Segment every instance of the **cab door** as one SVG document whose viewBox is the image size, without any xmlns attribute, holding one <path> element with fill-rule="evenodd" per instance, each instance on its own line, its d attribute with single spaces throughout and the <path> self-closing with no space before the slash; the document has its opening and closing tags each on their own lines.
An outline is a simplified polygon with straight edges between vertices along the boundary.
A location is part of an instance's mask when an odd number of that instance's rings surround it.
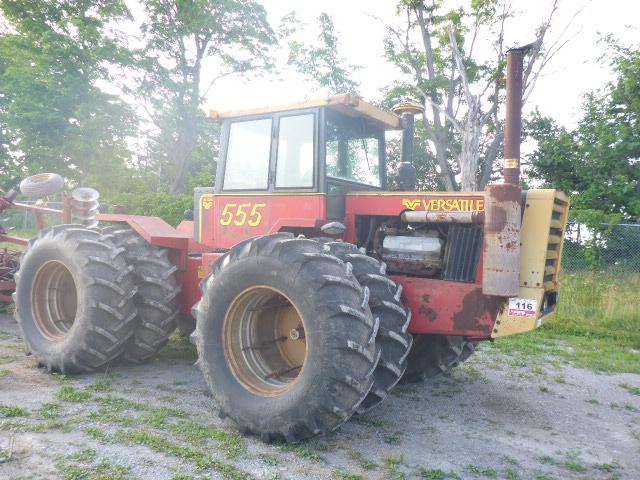
<svg viewBox="0 0 640 480">
<path fill-rule="evenodd" d="M 212 247 L 226 249 L 244 239 L 288 229 L 303 228 L 314 228 L 326 219 L 325 196 L 319 192 L 318 158 L 318 109 L 310 109 L 266 115 L 231 119 L 223 123 L 222 136 L 221 161 L 218 167 L 215 193 L 203 194 L 200 198 L 201 216 L 200 241 Z"/>
</svg>

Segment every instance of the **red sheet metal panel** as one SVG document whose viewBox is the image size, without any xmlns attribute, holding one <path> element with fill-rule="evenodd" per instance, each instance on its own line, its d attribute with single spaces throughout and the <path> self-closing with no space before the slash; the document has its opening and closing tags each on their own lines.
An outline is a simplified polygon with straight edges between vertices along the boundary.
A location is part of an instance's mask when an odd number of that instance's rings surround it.
<svg viewBox="0 0 640 480">
<path fill-rule="evenodd" d="M 504 306 L 504 300 L 497 297 L 490 297 L 483 295 L 481 284 L 475 283 L 463 283 L 424 278 L 410 277 L 399 275 L 391 275 L 392 279 L 403 286 L 403 300 L 405 304 L 411 310 L 412 316 L 409 331 L 413 333 L 421 333 L 459 335 L 489 339 L 497 316 Z"/>
<path fill-rule="evenodd" d="M 134 215 L 116 214 L 98 214 L 98 220 L 104 222 L 123 222 L 128 224 L 150 243 L 156 245 L 168 248 L 187 251 L 190 235 L 177 230 L 159 217 L 154 217 Z"/>
<path fill-rule="evenodd" d="M 326 198 L 324 194 L 316 193 L 289 193 L 285 194 L 271 194 L 257 195 L 239 194 L 235 195 L 223 194 L 205 194 L 201 196 L 198 214 L 200 219 L 200 227 L 195 238 L 208 247 L 218 249 L 227 249 L 244 239 L 277 232 L 285 227 L 316 228 L 326 221 Z"/>
<path fill-rule="evenodd" d="M 407 210 L 426 211 L 435 213 L 474 212 L 484 212 L 484 192 L 472 192 L 468 193 L 458 192 L 352 192 L 347 195 L 346 204 L 346 213 L 354 215 L 383 215 L 396 216 Z"/>
<path fill-rule="evenodd" d="M 192 253 L 187 257 L 186 270 L 183 275 L 182 280 L 182 288 L 181 295 L 182 311 L 183 315 L 190 316 L 192 315 L 191 309 L 199 300 L 201 296 L 200 283 L 211 271 L 211 264 L 223 254 L 221 253 L 206 253 L 202 254 L 196 253 Z"/>
</svg>

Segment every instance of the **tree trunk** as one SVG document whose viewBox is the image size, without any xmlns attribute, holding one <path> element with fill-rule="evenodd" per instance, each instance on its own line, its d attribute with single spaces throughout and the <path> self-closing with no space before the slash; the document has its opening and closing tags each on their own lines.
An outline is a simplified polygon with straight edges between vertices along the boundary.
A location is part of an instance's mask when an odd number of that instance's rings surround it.
<svg viewBox="0 0 640 480">
<path fill-rule="evenodd" d="M 461 176 L 461 191 L 476 191 L 478 187 L 477 183 L 476 174 L 478 168 L 480 139 L 482 126 L 481 121 L 481 113 L 478 100 L 474 97 L 470 103 L 463 127 L 461 149 L 458 161 L 460 166 Z"/>
<path fill-rule="evenodd" d="M 196 137 L 195 133 L 196 125 L 196 113 L 191 111 L 185 111 L 183 116 L 183 123 L 179 138 L 178 145 L 176 149 L 174 162 L 175 168 L 175 174 L 170 187 L 170 193 L 176 195 L 186 193 L 187 187 L 188 176 L 192 160 L 193 153 L 196 145 Z"/>
</svg>

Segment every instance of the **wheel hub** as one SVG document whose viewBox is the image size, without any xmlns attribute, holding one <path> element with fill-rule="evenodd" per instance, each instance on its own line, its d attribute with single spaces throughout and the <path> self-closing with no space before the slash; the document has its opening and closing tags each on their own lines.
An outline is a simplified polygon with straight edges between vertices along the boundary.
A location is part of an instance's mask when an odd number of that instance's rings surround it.
<svg viewBox="0 0 640 480">
<path fill-rule="evenodd" d="M 238 381 L 249 391 L 262 396 L 278 396 L 290 390 L 301 374 L 306 363 L 307 349 L 303 319 L 295 305 L 281 292 L 271 287 L 257 286 L 246 290 L 236 297 L 229 308 L 224 320 L 223 331 L 225 356 L 232 372 Z"/>
<path fill-rule="evenodd" d="M 42 265 L 35 276 L 32 292 L 32 306 L 36 325 L 43 335 L 53 341 L 59 341 L 63 339 L 72 327 L 76 318 L 77 304 L 77 295 L 76 284 L 70 271 L 61 261 L 53 260 Z"/>
</svg>

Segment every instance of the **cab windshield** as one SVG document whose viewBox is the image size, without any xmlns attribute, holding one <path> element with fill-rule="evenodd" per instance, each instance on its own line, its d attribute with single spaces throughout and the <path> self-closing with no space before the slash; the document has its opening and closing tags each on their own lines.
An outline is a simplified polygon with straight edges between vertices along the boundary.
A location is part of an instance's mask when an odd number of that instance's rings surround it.
<svg viewBox="0 0 640 480">
<path fill-rule="evenodd" d="M 363 118 L 354 118 L 327 112 L 325 132 L 326 146 L 326 166 L 327 176 L 377 187 L 381 186 L 381 175 L 380 167 L 382 139 L 383 134 L 380 130 L 370 127 Z"/>
</svg>

